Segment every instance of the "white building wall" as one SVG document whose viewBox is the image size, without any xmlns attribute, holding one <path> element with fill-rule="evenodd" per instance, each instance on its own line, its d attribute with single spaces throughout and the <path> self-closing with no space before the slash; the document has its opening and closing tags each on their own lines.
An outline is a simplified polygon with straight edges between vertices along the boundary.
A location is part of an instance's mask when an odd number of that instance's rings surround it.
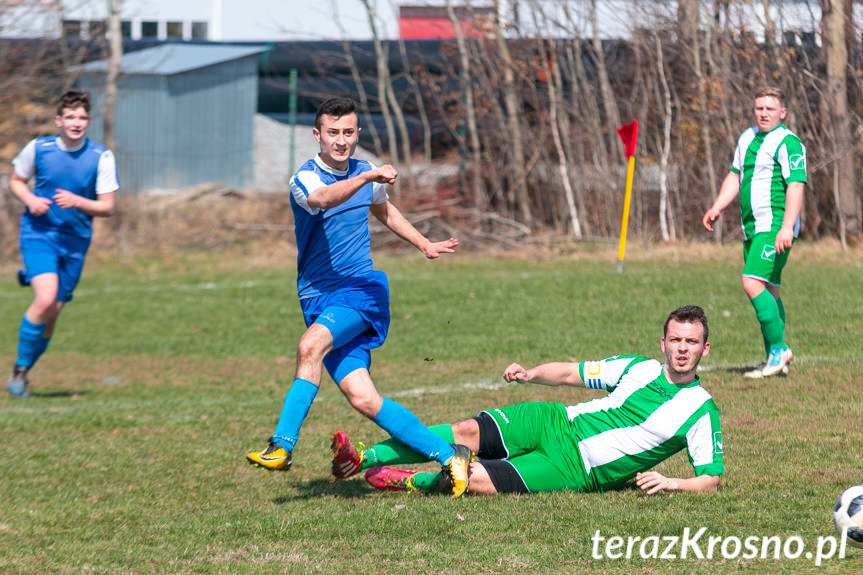
<svg viewBox="0 0 863 575">
<path fill-rule="evenodd" d="M 122 0 L 122 19 L 131 23 L 131 38 L 140 39 L 145 22 L 158 22 L 158 38 L 165 39 L 168 22 L 181 22 L 183 39 L 192 39 L 193 23 L 207 23 L 207 39 L 217 41 L 340 40 L 368 40 L 373 37 L 363 0 Z M 522 0 L 515 2 L 501 1 L 504 22 L 511 25 L 511 35 L 559 37 L 593 37 L 594 25 L 590 17 L 591 0 Z M 14 8 L 8 7 L 9 3 L 0 3 L 0 37 L 60 36 L 62 20 L 97 21 L 106 19 L 108 0 L 59 0 L 62 9 L 59 13 L 50 3 L 39 0 L 24 0 Z M 676 19 L 676 2 L 657 0 L 596 0 L 596 27 L 601 38 L 630 38 L 633 26 L 650 29 Z M 778 30 L 818 31 L 820 17 L 820 0 L 791 0 L 780 2 L 769 2 L 771 19 Z M 398 35 L 398 9 L 400 5 L 445 7 L 447 0 L 370 0 L 375 10 L 379 36 L 384 39 L 396 39 Z M 765 18 L 763 2 L 742 1 L 732 2 L 730 21 L 731 27 L 747 29 L 762 41 Z M 472 6 L 489 6 L 492 0 L 469 0 Z M 862 5 L 855 4 L 856 21 L 861 22 Z M 455 6 L 467 0 L 451 0 Z M 518 6 L 516 14 L 509 6 Z M 705 26 L 710 15 L 704 14 Z"/>
</svg>

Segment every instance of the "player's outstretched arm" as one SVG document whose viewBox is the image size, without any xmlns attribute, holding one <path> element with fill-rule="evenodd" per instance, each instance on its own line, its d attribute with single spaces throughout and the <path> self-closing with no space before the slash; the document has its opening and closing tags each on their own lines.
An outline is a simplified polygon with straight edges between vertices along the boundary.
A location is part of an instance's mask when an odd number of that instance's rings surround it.
<svg viewBox="0 0 863 575">
<path fill-rule="evenodd" d="M 399 237 L 409 242 L 422 252 L 429 259 L 436 259 L 442 254 L 453 253 L 460 242 L 454 238 L 439 242 L 431 242 L 416 229 L 389 200 L 381 204 L 373 204 L 370 209 L 373 215 L 384 225 Z"/>
<path fill-rule="evenodd" d="M 584 383 L 579 373 L 577 362 L 549 362 L 530 369 L 526 369 L 516 362 L 511 364 L 503 371 L 503 378 L 508 382 L 526 383 L 527 382 L 553 386 L 565 385 L 584 386 Z"/>
<path fill-rule="evenodd" d="M 313 208 L 330 209 L 343 203 L 349 199 L 359 190 L 368 183 L 374 183 L 393 184 L 398 176 L 397 172 L 392 166 L 387 164 L 361 173 L 347 179 L 339 181 L 329 185 L 317 188 L 309 194 L 307 201 L 309 206 Z"/>
<path fill-rule="evenodd" d="M 648 494 L 653 494 L 664 491 L 713 492 L 717 491 L 720 483 L 720 476 L 716 475 L 703 475 L 690 478 L 674 478 L 666 477 L 659 473 L 654 471 L 636 473 L 636 485 Z"/>
<path fill-rule="evenodd" d="M 705 213 L 702 219 L 703 226 L 709 231 L 713 231 L 713 223 L 720 217 L 722 210 L 726 207 L 736 198 L 739 193 L 740 185 L 740 176 L 730 171 L 726 176 L 720 188 L 720 191 L 714 203 Z"/>
</svg>

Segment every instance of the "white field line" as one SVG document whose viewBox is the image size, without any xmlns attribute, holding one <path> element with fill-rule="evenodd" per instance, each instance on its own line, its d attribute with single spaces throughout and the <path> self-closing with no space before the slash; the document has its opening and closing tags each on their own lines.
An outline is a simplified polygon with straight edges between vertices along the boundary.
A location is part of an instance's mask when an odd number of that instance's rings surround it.
<svg viewBox="0 0 863 575">
<path fill-rule="evenodd" d="M 389 392 L 382 390 L 382 395 L 392 398 L 424 396 L 458 392 L 464 390 L 486 390 L 493 391 L 507 387 L 530 384 L 509 383 L 494 378 L 437 386 L 425 386 Z M 52 402 L 48 406 L 44 402 L 31 401 L 17 401 L 4 409 L 9 412 L 42 416 L 46 413 L 59 413 L 91 409 L 104 410 L 104 403 L 92 404 L 85 401 L 77 401 L 61 403 Z M 256 406 L 264 406 L 271 411 L 279 409 L 284 392 L 288 389 L 287 385 L 278 391 L 275 398 L 257 392 L 242 401 L 247 405 Z M 342 402 L 344 400 L 331 381 L 326 377 L 321 390 L 314 403 Z M 111 409 L 120 411 L 124 410 L 135 411 L 148 407 L 158 407 L 164 405 L 165 400 L 153 400 L 148 402 L 132 401 L 111 403 Z M 813 365 L 841 362 L 840 358 L 825 355 L 799 356 L 795 355 L 792 369 L 795 364 Z M 204 400 L 193 400 L 200 413 L 204 413 L 207 407 L 213 407 L 228 404 L 235 406 L 237 399 L 234 395 Z M 757 364 L 756 360 L 751 364 L 718 363 L 700 366 L 699 372 L 714 372 L 745 369 Z M 166 421 L 176 421 L 195 420 L 201 415 L 167 418 Z M 118 383 L 111 382 L 112 387 Z M 40 393 L 37 386 L 36 394 Z"/>
<path fill-rule="evenodd" d="M 502 381 L 483 380 L 479 381 L 466 382 L 459 384 L 447 385 L 428 387 L 427 386 L 393 392 L 385 395 L 389 397 L 415 397 L 419 396 L 450 393 L 462 390 L 496 390 L 504 387 L 521 384 L 513 384 Z"/>
<path fill-rule="evenodd" d="M 228 289 L 250 289 L 267 285 L 253 280 L 221 284 L 213 282 L 202 282 L 191 284 L 157 283 L 144 281 L 138 284 L 117 286 L 110 285 L 96 288 L 80 288 L 75 291 L 75 296 L 89 297 L 104 294 L 155 292 L 175 291 L 182 292 L 193 292 Z M 0 291 L 0 298 L 19 298 L 21 293 L 13 289 Z M 285 286 L 294 289 L 293 283 L 285 282 Z"/>
</svg>

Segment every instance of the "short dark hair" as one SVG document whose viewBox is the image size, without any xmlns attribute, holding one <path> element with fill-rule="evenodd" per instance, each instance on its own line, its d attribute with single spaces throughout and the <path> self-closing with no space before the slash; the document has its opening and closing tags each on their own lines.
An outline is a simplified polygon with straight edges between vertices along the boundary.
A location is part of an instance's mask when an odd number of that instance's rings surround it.
<svg viewBox="0 0 863 575">
<path fill-rule="evenodd" d="M 667 330 L 669 322 L 673 320 L 683 323 L 701 323 L 703 330 L 704 342 L 706 343 L 708 340 L 709 331 L 707 319 L 704 311 L 701 307 L 694 305 L 686 305 L 678 308 L 671 312 L 665 322 L 663 330 L 663 336 L 667 336 Z"/>
<path fill-rule="evenodd" d="M 337 118 L 357 112 L 357 105 L 353 99 L 341 97 L 336 97 L 325 100 L 318 108 L 315 120 L 315 126 L 319 131 L 321 127 L 321 116 L 328 115 Z"/>
<path fill-rule="evenodd" d="M 57 104 L 56 112 L 58 116 L 62 116 L 64 109 L 73 109 L 83 107 L 88 114 L 90 111 L 90 94 L 87 92 L 76 90 L 68 90 L 58 99 Z"/>
</svg>

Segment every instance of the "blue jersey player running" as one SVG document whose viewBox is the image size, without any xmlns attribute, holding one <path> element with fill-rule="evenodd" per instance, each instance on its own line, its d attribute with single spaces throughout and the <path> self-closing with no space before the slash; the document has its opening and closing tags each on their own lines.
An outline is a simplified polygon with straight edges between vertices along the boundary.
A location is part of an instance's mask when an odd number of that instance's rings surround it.
<svg viewBox="0 0 863 575">
<path fill-rule="evenodd" d="M 115 194 L 119 187 L 114 156 L 110 150 L 86 137 L 90 109 L 89 94 L 71 89 L 60 97 L 54 119 L 60 135 L 37 138 L 29 142 L 13 160 L 14 170 L 10 180 L 10 191 L 27 207 L 21 218 L 20 246 L 24 267 L 18 274 L 19 283 L 32 286 L 33 300 L 21 320 L 16 362 L 6 388 L 13 397 L 30 396 L 28 373 L 48 346 L 57 319 L 64 305 L 72 299 L 74 290 L 80 278 L 92 234 L 92 217 L 109 217 L 114 213 Z M 36 180 L 32 191 L 27 183 Z"/>
<path fill-rule="evenodd" d="M 375 270 L 370 254 L 369 211 L 395 234 L 418 248 L 429 260 L 453 252 L 458 243 L 454 237 L 442 242 L 431 242 L 416 229 L 389 200 L 384 185 L 394 183 L 398 172 L 390 165 L 379 166 L 352 158 L 360 133 L 355 103 L 351 99 L 333 98 L 322 103 L 317 112 L 313 134 L 320 146 L 320 154 L 305 163 L 289 181 L 297 245 L 298 293 L 307 329 L 298 341 L 296 375 L 286 397 L 278 423 L 266 449 L 247 453 L 248 462 L 265 469 L 285 471 L 292 465 L 292 451 L 298 439 L 300 427 L 318 391 L 324 366 L 352 406 L 404 444 L 443 466 L 443 472 L 452 479 L 452 496 L 461 496 L 467 488 L 467 470 L 473 453 L 464 445 L 452 445 L 430 432 L 410 410 L 379 394 L 370 375 L 370 350 L 383 344 L 389 325 L 389 289 L 385 273 Z M 332 436 L 334 457 L 333 473 L 339 478 L 350 477 L 360 469 L 342 433 Z"/>
</svg>

